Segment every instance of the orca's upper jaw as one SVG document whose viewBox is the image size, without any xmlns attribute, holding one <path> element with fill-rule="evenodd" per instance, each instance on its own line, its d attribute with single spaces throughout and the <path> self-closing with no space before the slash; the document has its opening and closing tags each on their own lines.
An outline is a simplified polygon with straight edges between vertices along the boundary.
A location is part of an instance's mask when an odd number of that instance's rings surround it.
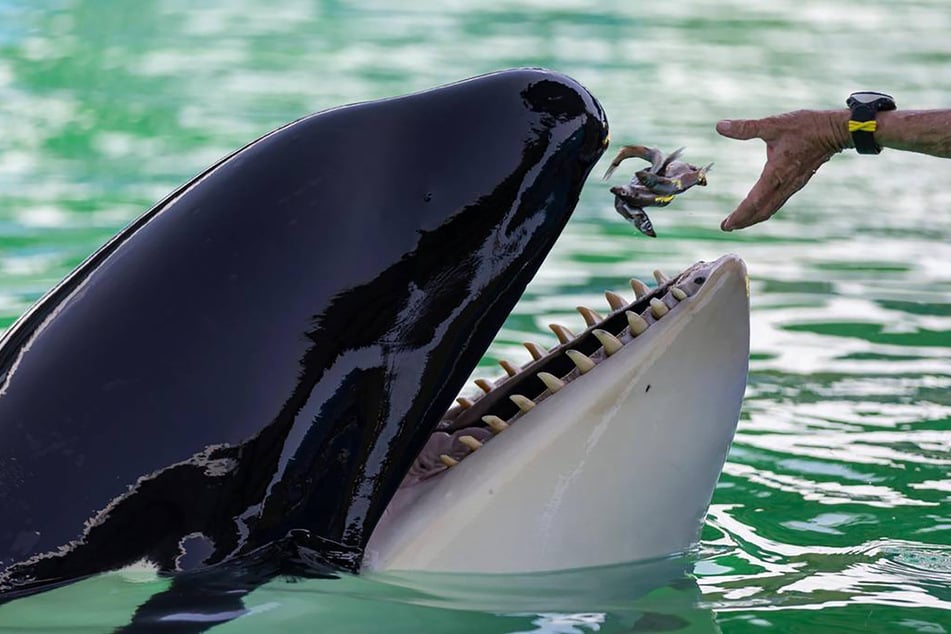
<svg viewBox="0 0 951 634">
<path fill-rule="evenodd" d="M 541 70 L 528 69 L 495 74 L 452 85 L 451 124 L 437 117 L 433 133 L 446 144 L 433 148 L 419 186 L 428 192 L 427 205 L 442 201 L 437 217 L 420 222 L 419 241 L 407 255 L 417 262 L 413 277 L 405 284 L 409 293 L 402 300 L 400 353 L 393 356 L 387 370 L 403 379 L 388 395 L 405 402 L 379 439 L 386 442 L 386 457 L 378 459 L 379 446 L 367 447 L 365 472 L 377 478 L 377 491 L 361 531 L 364 541 L 415 459 L 529 283 L 569 219 L 587 176 L 607 146 L 607 120 L 599 104 L 581 85 L 562 75 Z M 421 346 L 407 333 L 425 327 L 427 341 Z"/>
<path fill-rule="evenodd" d="M 165 570 L 200 568 L 246 555 L 294 534 L 334 565 L 355 568 L 379 516 L 566 224 L 589 172 L 607 145 L 607 123 L 600 105 L 580 84 L 565 76 L 537 68 L 495 73 L 403 97 L 353 105 L 312 115 L 274 131 L 217 163 L 154 207 L 96 252 L 7 331 L 0 344 L 0 465 L 17 464 L 17 470 L 0 470 L 0 490 L 5 512 L 0 528 L 0 594 L 64 582 L 145 559 Z"/>
</svg>

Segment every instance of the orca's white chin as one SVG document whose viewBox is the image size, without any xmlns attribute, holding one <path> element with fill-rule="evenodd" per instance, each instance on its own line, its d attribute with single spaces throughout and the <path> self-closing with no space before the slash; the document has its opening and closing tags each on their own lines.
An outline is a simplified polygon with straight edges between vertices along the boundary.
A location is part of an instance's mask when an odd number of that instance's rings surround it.
<svg viewBox="0 0 951 634">
<path fill-rule="evenodd" d="M 686 550 L 695 544 L 736 427 L 747 377 L 749 346 L 749 300 L 746 267 L 740 258 L 730 255 L 713 262 L 694 265 L 669 282 L 660 277 L 657 289 L 625 306 L 616 305 L 609 316 L 499 383 L 487 395 L 451 412 L 428 451 L 436 457 L 422 455 L 376 527 L 366 549 L 365 569 L 500 573 L 563 570 L 650 559 Z M 524 374 L 536 375 L 570 350 L 586 348 L 594 366 L 572 353 L 576 368 L 567 373 L 555 372 L 565 384 L 543 392 L 528 395 L 521 412 L 504 418 L 504 431 L 491 430 L 493 393 L 524 380 L 525 392 L 531 387 Z M 636 335 L 642 324 L 626 312 L 641 314 L 650 327 Z M 601 346 L 593 350 L 591 335 L 596 335 Z"/>
</svg>

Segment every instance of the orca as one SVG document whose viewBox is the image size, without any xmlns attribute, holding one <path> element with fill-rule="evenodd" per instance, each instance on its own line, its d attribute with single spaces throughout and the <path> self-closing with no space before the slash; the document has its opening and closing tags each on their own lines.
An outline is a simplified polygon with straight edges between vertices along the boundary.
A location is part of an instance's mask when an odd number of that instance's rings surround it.
<svg viewBox="0 0 951 634">
<path fill-rule="evenodd" d="M 523 366 L 503 361 L 504 375 L 465 393 L 466 381 L 568 221 L 589 172 L 608 145 L 607 119 L 596 99 L 574 79 L 542 69 L 519 69 L 486 75 L 417 94 L 330 110 L 287 125 L 239 150 L 179 189 L 105 245 L 10 328 L 0 347 L 0 603 L 130 565 L 173 574 L 171 587 L 140 606 L 129 628 L 159 622 L 172 611 L 211 615 L 174 631 L 197 631 L 242 614 L 241 597 L 276 576 L 332 576 L 344 572 L 528 573 L 603 566 L 670 555 L 695 545 L 739 417 L 749 354 L 749 292 L 745 264 L 734 255 L 695 264 L 670 279 L 659 273 L 654 287 L 632 280 L 633 301 L 609 292 L 606 317 L 584 307 L 580 335 L 555 325 L 560 344 L 549 350 L 529 343 L 532 360 Z"/>
</svg>

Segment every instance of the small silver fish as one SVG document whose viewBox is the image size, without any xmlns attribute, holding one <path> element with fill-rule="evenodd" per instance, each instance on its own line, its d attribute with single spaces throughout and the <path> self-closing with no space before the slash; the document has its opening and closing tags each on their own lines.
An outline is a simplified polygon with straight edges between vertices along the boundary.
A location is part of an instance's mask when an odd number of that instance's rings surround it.
<svg viewBox="0 0 951 634">
<path fill-rule="evenodd" d="M 675 161 L 664 172 L 656 173 L 650 170 L 641 170 L 635 173 L 635 177 L 640 183 L 656 194 L 672 196 L 683 192 L 695 185 L 706 186 L 707 182 L 706 177 L 707 172 L 712 168 L 713 162 L 704 167 L 699 168 L 683 162 Z"/>
<path fill-rule="evenodd" d="M 679 194 L 696 185 L 704 186 L 708 183 L 706 176 L 712 167 L 713 163 L 701 168 L 679 160 L 684 148 L 680 148 L 665 156 L 659 149 L 636 145 L 630 145 L 621 148 L 604 175 L 603 180 L 608 180 L 621 162 L 629 158 L 640 158 L 651 163 L 651 167 L 636 172 L 627 185 L 611 188 L 611 192 L 615 195 L 615 208 L 618 213 L 630 221 L 639 231 L 651 237 L 657 237 L 652 224 L 643 207 L 665 207 Z"/>
<path fill-rule="evenodd" d="M 651 220 L 643 208 L 627 205 L 620 196 L 615 196 L 615 209 L 620 215 L 628 220 L 642 233 L 650 237 L 657 237 Z"/>
</svg>

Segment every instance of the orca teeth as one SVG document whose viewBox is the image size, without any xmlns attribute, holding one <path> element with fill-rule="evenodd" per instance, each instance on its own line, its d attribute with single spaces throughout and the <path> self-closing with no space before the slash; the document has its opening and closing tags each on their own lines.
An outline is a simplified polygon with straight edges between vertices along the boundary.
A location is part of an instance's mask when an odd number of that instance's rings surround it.
<svg viewBox="0 0 951 634">
<path fill-rule="evenodd" d="M 604 320 L 597 312 L 592 309 L 585 306 L 578 306 L 576 308 L 583 318 L 587 327 L 591 327 Z"/>
<path fill-rule="evenodd" d="M 632 278 L 630 281 L 630 285 L 635 294 L 635 298 L 639 300 L 646 296 L 650 293 L 650 288 L 642 281 L 636 278 Z"/>
<path fill-rule="evenodd" d="M 626 311 L 625 313 L 628 319 L 629 329 L 632 336 L 636 336 L 642 334 L 649 326 L 648 322 L 640 315 L 632 311 Z"/>
<path fill-rule="evenodd" d="M 483 422 L 487 424 L 494 433 L 500 433 L 509 427 L 508 423 L 496 415 L 487 415 L 482 417 Z"/>
<path fill-rule="evenodd" d="M 508 361 L 503 359 L 498 362 L 500 366 L 504 369 L 508 377 L 512 377 L 517 375 L 519 371 L 519 367 L 515 365 Z"/>
<path fill-rule="evenodd" d="M 456 438 L 460 443 L 471 450 L 471 451 L 475 451 L 483 446 L 483 443 L 474 437 L 470 435 L 463 435 Z"/>
<path fill-rule="evenodd" d="M 620 340 L 610 333 L 601 329 L 595 329 L 592 332 L 602 345 L 607 355 L 610 356 L 619 351 L 623 347 L 623 343 Z"/>
<path fill-rule="evenodd" d="M 522 395 L 518 394 L 514 394 L 509 397 L 512 402 L 523 412 L 527 412 L 531 410 L 536 405 L 534 401 Z"/>
<path fill-rule="evenodd" d="M 546 352 L 541 346 L 535 343 L 531 342 L 524 342 L 523 344 L 530 354 L 534 360 L 539 360 L 545 356 Z"/>
<path fill-rule="evenodd" d="M 561 344 L 566 344 L 575 338 L 575 335 L 566 327 L 557 323 L 553 323 L 548 326 L 555 334 Z"/>
<path fill-rule="evenodd" d="M 581 374 L 585 374 L 595 367 L 595 363 L 590 358 L 579 351 L 575 350 L 567 350 L 566 353 L 568 356 L 576 366 Z"/>
<path fill-rule="evenodd" d="M 552 374 L 547 372 L 539 372 L 537 376 L 545 385 L 551 393 L 556 393 L 566 385 L 565 382 Z"/>
<path fill-rule="evenodd" d="M 577 310 L 586 324 L 584 332 L 576 336 L 567 326 L 555 323 L 548 325 L 560 343 L 551 350 L 531 341 L 523 344 L 533 359 L 523 367 L 506 360 L 497 361 L 506 374 L 497 380 L 474 379 L 481 392 L 456 399 L 459 405 L 452 408 L 434 433 L 425 453 L 417 458 L 410 481 L 419 481 L 456 465 L 485 443 L 513 425 L 537 405 L 594 368 L 597 363 L 613 355 L 676 307 L 678 303 L 690 298 L 707 278 L 690 269 L 671 280 L 659 270 L 653 272 L 658 285 L 655 289 L 637 278 L 629 280 L 636 299 L 629 305 L 622 295 L 609 291 L 604 293 L 612 312 L 606 317 L 586 306 L 578 306 Z M 554 356 L 563 351 L 578 370 L 568 371 L 563 365 L 554 374 L 543 369 L 559 366 Z M 622 310 L 627 322 L 626 331 L 618 320 Z M 539 381 L 529 378 L 528 372 L 534 372 Z M 504 399 L 511 401 L 518 409 L 514 409 Z M 581 350 L 591 351 L 590 357 Z"/>
<path fill-rule="evenodd" d="M 628 303 L 623 297 L 616 293 L 606 290 L 604 294 L 613 312 L 624 308 Z"/>
</svg>

